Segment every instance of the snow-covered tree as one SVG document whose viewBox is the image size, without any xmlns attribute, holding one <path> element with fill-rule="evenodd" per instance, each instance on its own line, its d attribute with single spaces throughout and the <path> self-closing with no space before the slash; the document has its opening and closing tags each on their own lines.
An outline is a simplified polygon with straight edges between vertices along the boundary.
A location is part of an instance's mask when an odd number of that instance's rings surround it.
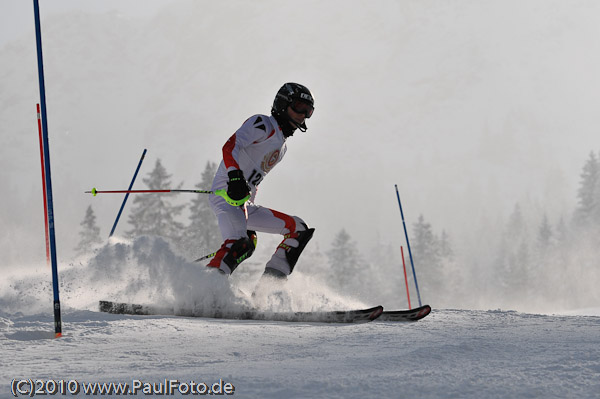
<svg viewBox="0 0 600 399">
<path fill-rule="evenodd" d="M 75 250 L 78 255 L 82 255 L 91 251 L 94 246 L 101 244 L 103 241 L 100 235 L 100 229 L 96 223 L 96 217 L 91 205 L 87 209 L 83 221 L 80 223 L 81 229 L 79 233 L 80 240 Z"/>
<path fill-rule="evenodd" d="M 193 197 L 190 207 L 189 222 L 185 229 L 185 235 L 183 238 L 183 246 L 186 252 L 189 252 L 191 256 L 200 256 L 218 249 L 221 244 L 221 236 L 216 217 L 209 204 L 209 196 L 205 195 L 200 195 Z M 201 176 L 201 181 L 195 187 L 202 190 L 209 190 L 217 169 L 217 163 L 208 161 Z"/>
<path fill-rule="evenodd" d="M 181 236 L 184 225 L 175 218 L 180 215 L 186 205 L 176 205 L 172 203 L 175 194 L 165 193 L 151 193 L 149 194 L 137 194 L 133 201 L 133 207 L 128 220 L 133 229 L 126 233 L 131 237 L 146 235 L 151 235 L 160 236 L 171 240 L 177 242 Z M 171 187 L 171 175 L 169 175 L 158 158 L 154 168 L 143 181 L 149 189 L 153 190 L 166 189 L 177 189 L 181 188 L 181 183 L 176 187 Z"/>
</svg>

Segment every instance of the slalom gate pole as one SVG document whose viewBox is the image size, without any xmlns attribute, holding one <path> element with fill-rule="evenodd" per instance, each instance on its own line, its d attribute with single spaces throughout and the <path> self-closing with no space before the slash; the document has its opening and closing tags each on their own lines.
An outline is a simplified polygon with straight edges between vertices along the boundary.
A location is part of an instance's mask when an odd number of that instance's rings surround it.
<svg viewBox="0 0 600 399">
<path fill-rule="evenodd" d="M 126 193 L 126 194 L 119 211 L 113 226 L 109 235 L 109 238 L 112 237 L 117 225 L 123 210 L 128 199 L 129 193 L 130 192 Z M 136 178 L 146 154 L 147 150 L 148 149 L 144 149 L 136 169 L 132 180 L 129 186 L 128 190 L 129 192 L 132 188 L 136 179 Z"/>
<path fill-rule="evenodd" d="M 42 181 L 43 199 L 44 213 L 46 254 L 47 265 L 49 268 L 51 264 L 50 255 L 49 233 L 48 228 L 48 215 L 46 211 L 47 207 L 47 203 L 46 186 L 45 177 L 44 156 L 42 132 L 41 115 L 40 107 L 39 103 L 36 104 L 37 112 L 37 117 L 39 137 L 41 165 Z"/>
<path fill-rule="evenodd" d="M 419 306 L 422 306 L 422 304 L 418 284 L 414 264 L 410 245 L 407 231 L 401 202 L 397 185 L 395 185 L 396 195 L 397 193 L 397 198 L 401 214 L 403 226 L 404 230 L 411 263 L 417 294 L 418 296 Z"/>
<path fill-rule="evenodd" d="M 403 267 L 405 282 L 407 298 L 408 302 L 408 306 L 409 310 L 412 309 L 410 298 L 409 288 L 408 283 L 406 270 L 405 259 L 402 245 L 401 247 L 401 251 Z"/>
<path fill-rule="evenodd" d="M 48 136 L 47 114 L 43 62 L 41 31 L 39 4 L 38 0 L 33 0 L 36 37 L 36 39 L 40 97 L 43 144 L 44 157 L 47 204 L 46 210 L 48 218 L 48 228 L 52 269 L 52 275 L 54 302 L 54 314 L 55 338 L 62 337 L 62 332 L 61 311 L 60 307 L 57 260 L 54 217 L 52 188 Z"/>
</svg>

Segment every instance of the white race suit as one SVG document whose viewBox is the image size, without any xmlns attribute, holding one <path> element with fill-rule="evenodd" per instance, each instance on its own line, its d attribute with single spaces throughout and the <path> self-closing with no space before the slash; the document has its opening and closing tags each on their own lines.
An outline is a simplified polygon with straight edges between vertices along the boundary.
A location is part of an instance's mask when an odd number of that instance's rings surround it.
<svg viewBox="0 0 600 399">
<path fill-rule="evenodd" d="M 215 256 L 207 266 L 220 268 L 225 274 L 230 274 L 232 270 L 223 260 L 234 242 L 247 236 L 247 230 L 283 235 L 285 237 L 265 267 L 274 269 L 286 275 L 290 274 L 292 270 L 286 257 L 285 251 L 298 246 L 297 233 L 308 228 L 303 219 L 254 204 L 257 187 L 265 177 L 283 158 L 286 152 L 286 137 L 273 116 L 255 115 L 245 121 L 242 125 L 228 140 L 223 147 L 223 157 L 213 181 L 212 190 L 227 189 L 228 172 L 237 169 L 242 171 L 251 190 L 250 199 L 241 207 L 229 205 L 221 196 L 210 196 L 210 203 L 218 221 L 224 243 Z"/>
</svg>

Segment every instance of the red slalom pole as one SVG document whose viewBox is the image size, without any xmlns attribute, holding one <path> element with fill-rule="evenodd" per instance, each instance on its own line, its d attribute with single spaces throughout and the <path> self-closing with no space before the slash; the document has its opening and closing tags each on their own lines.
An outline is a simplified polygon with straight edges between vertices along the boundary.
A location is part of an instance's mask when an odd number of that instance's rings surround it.
<svg viewBox="0 0 600 399">
<path fill-rule="evenodd" d="M 43 140 L 42 135 L 41 112 L 40 108 L 40 104 L 38 102 L 37 107 L 37 118 L 39 135 L 40 147 L 41 167 L 43 190 L 43 202 L 44 208 L 45 230 L 46 255 L 47 259 L 47 264 L 49 268 L 50 265 L 50 249 L 48 223 L 47 205 L 46 186 L 46 182 L 44 162 Z"/>
<path fill-rule="evenodd" d="M 403 247 L 401 245 L 401 251 L 403 267 L 404 274 L 405 280 L 406 290 L 408 302 L 408 305 L 409 309 L 412 309 L 410 298 L 409 289 L 407 278 L 406 268 L 405 264 L 405 260 L 403 251 Z"/>
</svg>

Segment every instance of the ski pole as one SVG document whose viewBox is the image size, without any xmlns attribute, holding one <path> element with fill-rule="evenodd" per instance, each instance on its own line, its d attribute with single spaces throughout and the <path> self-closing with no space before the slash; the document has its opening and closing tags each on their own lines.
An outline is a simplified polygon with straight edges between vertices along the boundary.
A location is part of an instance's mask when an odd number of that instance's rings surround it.
<svg viewBox="0 0 600 399">
<path fill-rule="evenodd" d="M 207 255 L 205 255 L 193 261 L 196 262 L 200 262 L 204 260 L 209 259 L 215 256 L 217 252 L 217 251 L 214 252 Z"/>
<path fill-rule="evenodd" d="M 227 190 L 221 189 L 213 191 L 207 190 L 198 190 L 176 189 L 168 189 L 146 190 L 98 190 L 94 188 L 90 191 L 85 191 L 85 193 L 91 193 L 94 197 L 98 194 L 140 193 L 186 193 L 209 194 L 216 195 L 221 197 L 229 204 L 233 206 L 241 206 L 250 198 L 250 194 L 239 200 L 235 200 L 230 198 L 227 194 Z"/>
<path fill-rule="evenodd" d="M 113 226 L 109 235 L 109 238 L 112 237 L 124 208 L 128 199 L 129 194 L 128 192 L 125 196 L 117 216 Z M 143 161 L 144 160 L 147 149 L 144 149 L 142 155 L 140 159 L 132 180 L 128 189 L 131 190 L 133 186 Z"/>
<path fill-rule="evenodd" d="M 256 231 L 251 230 L 247 230 L 247 233 L 248 237 L 252 242 L 254 246 L 255 249 L 257 245 L 257 236 Z M 215 252 L 205 255 L 195 260 L 194 261 L 194 262 L 198 262 L 214 257 L 218 251 L 215 251 Z"/>
<path fill-rule="evenodd" d="M 422 306 L 422 304 L 418 285 L 413 259 L 407 231 L 403 212 L 401 202 L 397 185 L 395 185 L 396 192 L 402 219 L 403 226 L 404 230 L 411 263 L 417 294 L 418 296 L 419 306 Z"/>
</svg>

